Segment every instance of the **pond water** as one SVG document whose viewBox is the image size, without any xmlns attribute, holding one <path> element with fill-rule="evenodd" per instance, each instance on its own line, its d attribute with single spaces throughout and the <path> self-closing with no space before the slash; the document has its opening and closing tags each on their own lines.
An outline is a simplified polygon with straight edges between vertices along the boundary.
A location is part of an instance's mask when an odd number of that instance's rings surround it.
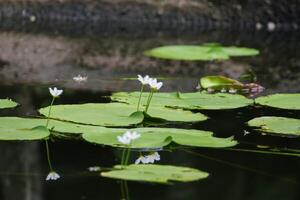
<svg viewBox="0 0 300 200">
<path fill-rule="evenodd" d="M 38 109 L 49 105 L 52 100 L 47 88 L 55 86 L 64 89 L 63 95 L 54 104 L 105 103 L 111 101 L 107 98 L 112 92 L 129 91 L 136 91 L 140 89 L 137 81 L 127 78 L 136 78 L 137 74 L 146 74 L 163 78 L 164 84 L 162 91 L 167 92 L 174 91 L 189 92 L 194 91 L 200 77 L 208 75 L 222 75 L 237 78 L 251 69 L 257 75 L 257 82 L 266 88 L 262 95 L 287 92 L 294 93 L 300 92 L 300 56 L 298 51 L 300 44 L 296 34 L 286 33 L 268 33 L 214 32 L 192 33 L 180 36 L 169 34 L 133 35 L 128 33 L 96 36 L 88 33 L 78 35 L 55 33 L 24 33 L 2 31 L 0 35 L 0 39 L 4 45 L 0 51 L 0 98 L 10 98 L 21 104 L 18 108 L 1 110 L 0 116 L 36 116 Z M 160 164 L 190 167 L 208 172 L 210 176 L 206 179 L 194 182 L 166 185 L 138 182 L 128 182 L 129 199 L 228 199 L 232 200 L 247 199 L 275 199 L 296 200 L 300 199 L 300 143 L 300 139 L 271 136 L 263 136 L 258 132 L 252 131 L 245 123 L 253 118 L 267 115 L 290 117 L 299 119 L 300 112 L 250 106 L 250 107 L 228 110 L 200 111 L 210 118 L 202 122 L 166 125 L 170 127 L 205 130 L 214 132 L 214 136 L 224 138 L 232 136 L 240 143 L 234 147 L 217 149 L 182 147 L 184 146 L 167 147 L 160 152 L 161 158 Z M 6 200 L 19 199 L 37 200 L 68 199 L 78 200 L 103 199 L 121 199 L 121 181 L 102 177 L 97 173 L 87 171 L 92 166 L 111 167 L 120 163 L 121 151 L 115 148 L 87 143 L 81 140 L 56 139 L 50 142 L 51 161 L 61 178 L 55 181 L 44 181 L 49 172 L 44 141 L 23 142 L 9 141 L 0 141 L 1 160 L 0 165 L 0 199 Z M 143 55 L 143 51 L 162 45 L 173 44 L 201 44 L 206 42 L 217 42 L 227 45 L 245 46 L 260 49 L 261 55 L 254 57 L 236 58 L 225 61 L 209 62 L 188 62 L 166 61 L 149 58 Z M 89 77 L 86 82 L 79 83 L 74 81 L 73 77 L 79 74 Z M 134 151 L 129 162 L 133 163 L 138 154 Z M 244 134 L 247 130 L 251 134 Z"/>
</svg>

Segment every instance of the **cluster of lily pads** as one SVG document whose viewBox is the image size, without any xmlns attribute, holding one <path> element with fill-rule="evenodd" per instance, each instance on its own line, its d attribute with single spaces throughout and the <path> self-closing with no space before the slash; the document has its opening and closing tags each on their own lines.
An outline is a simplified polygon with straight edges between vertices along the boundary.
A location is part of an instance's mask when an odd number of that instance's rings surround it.
<svg viewBox="0 0 300 200">
<path fill-rule="evenodd" d="M 212 132 L 200 130 L 156 127 L 161 124 L 167 124 L 205 121 L 207 117 L 199 112 L 200 110 L 232 109 L 255 105 L 268 106 L 284 109 L 300 110 L 299 94 L 277 94 L 254 99 L 250 99 L 238 94 L 217 93 L 213 94 L 197 92 L 191 93 L 165 93 L 161 92 L 153 96 L 153 90 L 150 86 L 150 92 L 123 92 L 115 93 L 111 96 L 112 102 L 108 103 L 96 103 L 65 105 L 53 105 L 54 100 L 61 94 L 63 90 L 50 89 L 53 98 L 50 106 L 40 109 L 39 112 L 46 117 L 34 118 L 0 117 L 0 140 L 45 140 L 46 144 L 50 170 L 47 180 L 54 180 L 60 177 L 52 168 L 47 141 L 50 137 L 61 136 L 79 136 L 84 140 L 91 143 L 111 146 L 124 149 L 121 165 L 115 166 L 112 170 L 102 172 L 101 176 L 129 180 L 137 180 L 157 182 L 178 181 L 189 181 L 201 179 L 207 177 L 208 173 L 196 169 L 162 165 L 136 165 L 140 163 L 152 163 L 156 160 L 160 160 L 159 153 L 153 150 L 162 148 L 174 143 L 186 146 L 212 148 L 223 148 L 235 146 L 238 142 L 230 138 L 220 138 L 214 137 Z M 300 136 L 300 120 L 281 117 L 272 117 L 268 116 L 250 120 L 248 124 L 264 134 L 269 134 L 281 136 L 296 137 Z M 131 149 L 139 150 L 146 149 L 151 154 L 138 156 L 135 164 L 128 165 L 129 153 Z M 7 99 L 0 99 L 0 109 L 15 107 L 19 104 Z M 180 174 L 179 179 L 173 178 L 174 170 Z M 138 176 L 138 174 L 149 172 L 151 176 Z M 160 175 L 162 169 L 165 176 Z"/>
<path fill-rule="evenodd" d="M 45 180 L 55 180 L 61 177 L 54 170 L 51 163 L 48 141 L 49 137 L 70 138 L 79 138 L 90 143 L 109 146 L 123 150 L 121 163 L 108 170 L 104 170 L 100 167 L 92 167 L 91 171 L 101 171 L 101 176 L 119 179 L 163 183 L 167 183 L 171 181 L 179 181 L 183 182 L 199 180 L 208 177 L 208 173 L 197 169 L 176 166 L 151 164 L 161 159 L 157 150 L 175 144 L 192 147 L 211 148 L 222 148 L 233 147 L 239 143 L 232 138 L 218 138 L 214 136 L 213 132 L 193 129 L 167 128 L 161 125 L 168 124 L 169 128 L 176 123 L 193 123 L 207 120 L 209 118 L 200 112 L 204 110 L 218 110 L 233 109 L 251 106 L 267 106 L 281 109 L 300 110 L 300 94 L 278 94 L 252 99 L 264 89 L 256 83 L 245 84 L 229 78 L 220 76 L 210 76 L 201 78 L 199 82 L 199 91 L 187 93 L 175 92 L 158 92 L 163 85 L 154 78 L 139 75 L 138 79 L 141 84 L 141 90 L 137 92 L 123 92 L 113 93 L 110 97 L 111 103 L 95 103 L 60 105 L 54 105 L 54 101 L 64 92 L 55 88 L 49 88 L 52 98 L 50 106 L 38 110 L 41 115 L 34 118 L 6 117 L 0 117 L 0 140 L 41 140 L 45 141 L 50 172 Z M 258 55 L 258 51 L 254 49 L 231 47 L 223 47 L 218 44 L 206 44 L 202 46 L 191 46 L 181 45 L 156 48 L 145 53 L 150 56 L 169 59 L 190 60 L 202 60 L 227 59 L 232 56 Z M 300 120 L 281 117 L 266 116 L 250 120 L 247 124 L 263 134 L 270 134 L 278 136 L 296 137 L 300 136 Z M 0 109 L 15 107 L 19 104 L 7 99 L 0 99 Z M 129 164 L 131 150 L 139 151 L 140 155 L 133 164 Z M 148 86 L 149 91 L 145 91 Z"/>
</svg>

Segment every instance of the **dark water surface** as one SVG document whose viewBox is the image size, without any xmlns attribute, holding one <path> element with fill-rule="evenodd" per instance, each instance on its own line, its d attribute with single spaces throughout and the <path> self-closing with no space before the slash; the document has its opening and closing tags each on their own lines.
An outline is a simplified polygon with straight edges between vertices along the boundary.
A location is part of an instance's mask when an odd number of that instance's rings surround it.
<svg viewBox="0 0 300 200">
<path fill-rule="evenodd" d="M 47 87 L 54 86 L 64 89 L 64 93 L 55 104 L 98 102 L 109 102 L 106 96 L 115 91 L 136 91 L 140 88 L 136 81 L 119 79 L 122 78 L 135 77 L 138 73 L 170 78 L 164 81 L 163 91 L 194 91 L 199 77 L 206 75 L 226 75 L 235 78 L 251 69 L 257 74 L 258 83 L 267 88 L 264 94 L 279 92 L 300 92 L 300 59 L 299 51 L 300 43 L 297 39 L 297 34 L 279 33 L 223 33 L 215 32 L 189 36 L 151 35 L 140 36 L 116 35 L 97 38 L 93 37 L 28 33 L 2 32 L 0 38 L 4 45 L 0 52 L 0 98 L 10 97 L 22 105 L 14 110 L 5 110 L 0 112 L 0 116 L 36 116 L 38 108 L 49 105 L 51 99 Z M 253 151 L 265 151 L 264 146 L 274 149 L 287 150 L 284 152 L 300 151 L 300 140 L 259 135 L 248 128 L 244 123 L 255 117 L 268 115 L 300 118 L 300 112 L 248 107 L 229 111 L 207 111 L 201 112 L 211 117 L 207 121 L 194 124 L 176 125 L 176 127 L 195 128 L 213 131 L 217 137 L 226 137 L 233 136 L 241 143 L 235 147 L 227 149 L 187 148 L 181 147 L 175 150 L 166 149 L 162 151 L 160 164 L 166 164 L 193 167 L 210 173 L 209 178 L 197 182 L 187 183 L 177 183 L 173 185 L 164 185 L 129 182 L 130 199 L 195 199 L 266 200 L 300 200 L 300 158 L 296 156 L 259 153 Z M 110 167 L 119 163 L 120 152 L 116 149 L 88 144 L 82 141 L 56 140 L 50 144 L 53 165 L 62 178 L 52 182 L 44 181 L 48 171 L 44 142 L 0 142 L 0 200 L 45 200 L 70 199 L 75 200 L 120 199 L 120 182 L 101 177 L 86 170 L 91 166 Z M 146 58 L 142 52 L 150 48 L 165 44 L 199 44 L 206 42 L 219 42 L 229 45 L 241 45 L 261 49 L 261 55 L 254 58 L 240 58 L 222 62 L 175 62 Z M 78 74 L 88 75 L 88 82 L 79 84 L 71 79 Z M 252 133 L 244 136 L 244 130 L 248 130 Z M 137 155 L 133 154 L 132 163 Z"/>
</svg>

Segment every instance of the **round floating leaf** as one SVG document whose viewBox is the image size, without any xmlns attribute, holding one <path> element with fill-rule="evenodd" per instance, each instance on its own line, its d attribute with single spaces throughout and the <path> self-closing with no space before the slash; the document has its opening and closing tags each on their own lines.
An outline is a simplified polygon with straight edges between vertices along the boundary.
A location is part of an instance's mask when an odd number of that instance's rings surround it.
<svg viewBox="0 0 300 200">
<path fill-rule="evenodd" d="M 99 144 L 112 146 L 117 147 L 140 148 L 158 148 L 166 146 L 172 141 L 178 144 L 187 146 L 200 147 L 204 147 L 219 148 L 235 146 L 237 142 L 232 140 L 232 138 L 217 138 L 212 136 L 213 133 L 205 131 L 188 129 L 162 128 L 137 128 L 135 129 L 103 129 L 103 131 L 86 133 L 82 135 L 83 139 L 89 142 Z M 117 141 L 117 137 L 123 134 L 126 130 L 135 131 L 141 134 L 141 137 L 133 141 L 130 146 L 124 145 Z"/>
<path fill-rule="evenodd" d="M 143 112 L 136 112 L 136 105 L 130 105 L 122 103 L 108 103 L 104 104 L 89 104 L 67 105 L 58 105 L 52 107 L 51 116 L 52 118 L 79 123 L 103 126 L 127 126 L 142 123 L 144 119 L 144 115 Z M 207 120 L 207 117 L 199 113 L 193 113 L 189 111 L 177 110 L 161 107 L 151 107 L 148 113 L 151 117 L 163 119 L 170 121 L 187 122 Z M 40 113 L 47 115 L 49 107 L 40 109 Z"/>
<path fill-rule="evenodd" d="M 25 130 L 29 130 L 39 126 L 45 126 L 47 121 L 46 119 L 29 118 L 7 117 L 0 117 L 0 135 L 1 133 L 5 134 L 6 130 L 11 130 L 13 131 L 18 130 L 22 131 Z M 57 132 L 75 134 L 80 134 L 84 132 L 99 132 L 103 131 L 104 127 L 90 126 L 71 123 L 61 121 L 53 120 L 51 119 L 49 122 L 48 129 L 50 129 Z"/>
<path fill-rule="evenodd" d="M 247 106 L 253 104 L 253 100 L 247 98 L 241 95 L 234 94 L 225 94 L 221 93 L 211 94 L 206 94 L 197 92 L 195 93 L 155 93 L 152 99 L 151 104 L 150 111 L 154 106 L 178 108 L 194 110 L 194 109 L 203 110 L 210 110 L 231 109 L 238 108 Z M 136 105 L 138 101 L 140 93 L 136 92 L 129 93 L 121 92 L 119 93 L 114 93 L 111 98 L 111 99 L 115 101 L 124 102 L 132 105 Z M 143 93 L 141 103 L 144 107 L 147 101 L 148 93 Z"/>
<path fill-rule="evenodd" d="M 277 94 L 261 97 L 255 99 L 255 103 L 271 107 L 285 109 L 296 110 L 300 110 L 300 94 L 298 93 L 294 93 L 296 94 Z"/>
<path fill-rule="evenodd" d="M 137 181 L 160 183 L 166 184 L 167 183 L 171 183 L 175 181 L 178 182 L 188 182 L 195 181 L 206 178 L 210 175 L 206 172 L 200 170 L 186 167 L 171 166 L 165 165 L 154 165 L 150 164 L 148 165 L 137 165 L 119 166 L 121 165 L 114 166 L 114 169 L 110 171 L 101 173 L 101 176 L 111 178 L 124 180 Z"/>
<path fill-rule="evenodd" d="M 251 56 L 258 55 L 259 51 L 255 49 L 246 48 L 240 47 L 223 47 L 219 45 L 205 45 L 201 46 L 193 45 L 174 45 L 170 46 L 166 46 L 155 48 L 145 52 L 145 55 L 158 58 L 177 60 L 186 60 L 190 61 L 205 60 L 223 60 L 228 59 L 232 56 Z"/>
<path fill-rule="evenodd" d="M 42 124 L 38 123 L 35 123 L 29 124 L 30 120 L 24 120 L 20 118 L 17 118 L 10 117 L 6 118 L 0 118 L 0 140 L 36 140 L 40 139 L 47 138 L 50 134 L 49 130 Z M 28 123 L 22 123 L 26 121 Z"/>
<path fill-rule="evenodd" d="M 278 117 L 264 116 L 266 117 L 261 117 L 253 119 L 249 121 L 248 120 L 248 125 L 254 127 L 258 128 L 258 130 L 264 133 L 268 133 L 274 135 L 276 135 L 286 137 L 299 137 L 300 135 L 300 120 L 298 119 L 288 118 L 282 117 Z"/>
<path fill-rule="evenodd" d="M 7 99 L 0 99 L 0 109 L 8 108 L 12 108 L 17 106 L 19 104 L 11 100 Z"/>
</svg>

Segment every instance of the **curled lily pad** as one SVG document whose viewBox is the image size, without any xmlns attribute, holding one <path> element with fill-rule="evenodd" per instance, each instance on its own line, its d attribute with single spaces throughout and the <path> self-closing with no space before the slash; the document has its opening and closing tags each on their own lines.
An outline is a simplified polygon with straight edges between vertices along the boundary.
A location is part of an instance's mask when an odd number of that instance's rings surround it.
<svg viewBox="0 0 300 200">
<path fill-rule="evenodd" d="M 254 127 L 258 130 L 266 134 L 268 134 L 286 137 L 299 137 L 300 135 L 300 119 L 295 119 L 291 118 L 279 117 L 266 116 L 262 117 L 259 117 L 248 121 L 248 125 L 252 127 Z"/>
<path fill-rule="evenodd" d="M 241 95 L 225 94 L 220 93 L 214 94 L 206 94 L 198 92 L 194 93 L 182 93 L 176 92 L 178 93 L 158 93 L 154 94 L 153 98 L 152 98 L 150 110 L 156 106 L 162 107 L 162 106 L 175 108 L 179 108 L 193 110 L 212 110 L 231 109 L 245 107 L 253 104 L 253 100 L 247 98 Z M 140 93 L 138 92 L 127 93 L 125 92 L 118 93 L 114 93 L 110 98 L 114 101 L 124 102 L 132 105 L 136 105 L 138 101 Z M 147 101 L 148 93 L 143 93 L 141 103 L 144 107 Z"/>
<path fill-rule="evenodd" d="M 294 93 L 296 94 L 278 94 L 270 95 L 262 97 L 255 99 L 255 103 L 261 105 L 277 108 L 284 109 L 296 110 L 300 110 L 300 94 L 298 93 Z"/>
<path fill-rule="evenodd" d="M 165 165 L 154 165 L 151 164 L 147 165 L 133 165 L 123 166 L 117 165 L 110 171 L 101 173 L 101 176 L 116 179 L 135 181 L 149 182 L 167 184 L 165 183 L 180 182 L 189 182 L 207 178 L 209 175 L 208 173 L 200 170 L 186 167 L 182 167 Z"/>
<path fill-rule="evenodd" d="M 18 103 L 15 102 L 11 100 L 7 99 L 0 99 L 0 109 L 9 108 L 13 108 L 19 105 L 18 104 Z"/>
<path fill-rule="evenodd" d="M 202 88 L 206 89 L 211 88 L 216 90 L 220 90 L 224 88 L 228 89 L 232 88 L 237 89 L 242 89 L 243 87 L 243 83 L 239 82 L 239 81 L 222 76 L 205 76 L 200 79 L 200 84 Z"/>
<path fill-rule="evenodd" d="M 145 55 L 158 58 L 176 60 L 186 60 L 190 61 L 205 60 L 224 60 L 228 59 L 232 56 L 251 56 L 258 55 L 259 51 L 255 49 L 240 47 L 224 47 L 220 45 L 216 44 L 213 45 L 207 44 L 202 46 L 196 45 L 180 45 L 164 46 L 152 49 L 145 52 Z"/>
<path fill-rule="evenodd" d="M 88 104 L 66 105 L 58 105 L 52 107 L 51 116 L 53 118 L 61 120 L 68 121 L 85 124 L 104 126 L 127 126 L 132 125 L 139 124 L 143 122 L 145 116 L 143 112 L 136 112 L 136 105 L 130 105 L 122 103 L 107 103 L 105 104 Z M 206 120 L 207 117 L 199 113 L 193 113 L 189 111 L 171 109 L 162 107 L 150 107 L 148 114 L 151 117 L 163 119 L 168 121 L 189 122 Z M 40 114 L 47 115 L 49 107 L 38 110 L 42 113 Z"/>
<path fill-rule="evenodd" d="M 30 124 L 26 124 L 18 123 L 24 120 L 15 120 L 19 118 L 14 118 L 8 117 L 10 118 L 0 118 L 0 140 L 38 140 L 40 139 L 47 138 L 50 134 L 49 130 L 42 124 L 37 123 L 29 125 Z M 27 122 L 29 122 L 28 119 Z"/>
<path fill-rule="evenodd" d="M 147 128 L 125 129 L 114 129 L 103 129 L 102 131 L 96 132 L 85 133 L 82 135 L 83 139 L 89 142 L 98 144 L 107 145 L 115 147 L 138 148 L 158 148 L 166 146 L 172 142 L 174 142 L 181 145 L 197 147 L 203 147 L 220 148 L 236 146 L 237 142 L 232 140 L 232 138 L 218 138 L 214 137 L 212 132 L 197 130 L 187 129 L 165 128 Z M 122 135 L 126 130 L 135 131 L 141 134 L 141 137 L 133 141 L 129 146 L 121 144 L 117 139 L 117 136 Z"/>
</svg>

